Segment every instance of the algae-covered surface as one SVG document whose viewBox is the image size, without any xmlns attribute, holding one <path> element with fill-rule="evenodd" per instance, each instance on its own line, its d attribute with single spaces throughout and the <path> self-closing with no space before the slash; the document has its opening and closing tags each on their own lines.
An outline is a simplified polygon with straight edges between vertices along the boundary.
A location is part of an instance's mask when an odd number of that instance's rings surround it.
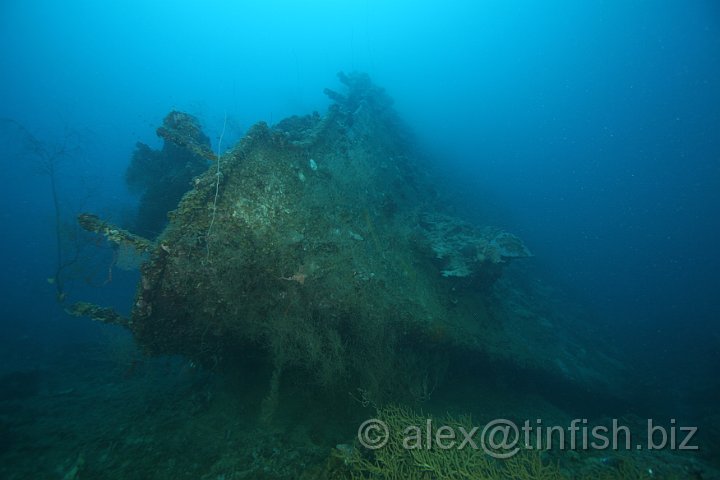
<svg viewBox="0 0 720 480">
<path fill-rule="evenodd" d="M 475 451 L 406 449 L 394 435 L 383 450 L 364 449 L 355 432 L 364 419 L 376 417 L 394 429 L 433 421 L 468 430 L 499 418 L 536 419 L 568 425 L 578 414 L 602 425 L 610 421 L 608 411 L 623 416 L 637 372 L 594 332 L 590 315 L 568 301 L 534 273 L 532 250 L 517 235 L 496 226 L 473 224 L 452 210 L 437 187 L 431 162 L 393 109 L 392 99 L 365 74 L 339 74 L 342 90 L 325 90 L 333 103 L 326 112 L 288 118 L 272 126 L 259 122 L 229 151 L 212 152 L 196 118 L 172 111 L 157 132 L 166 144 L 161 154 L 139 145 L 131 171 L 134 182 L 153 161 L 169 162 L 175 154 L 184 159 L 183 180 L 201 164 L 206 170 L 182 184 L 185 192 L 165 225 L 144 209 L 142 224 L 163 226 L 151 239 L 87 213 L 80 216 L 80 226 L 106 240 L 120 262 L 140 264 L 140 277 L 129 317 L 101 305 L 79 302 L 68 308 L 68 312 L 115 325 L 105 340 L 94 347 L 59 353 L 53 368 L 4 381 L 30 385 L 38 375 L 48 379 L 44 388 L 1 399 L 3 478 L 164 478 L 181 479 L 409 478 L 428 479 L 715 478 L 701 451 L 681 456 L 671 451 L 635 454 L 613 451 L 524 451 L 504 461 Z M 167 182 L 142 182 L 144 199 L 157 199 Z M 642 419 L 627 416 L 624 423 L 640 429 Z"/>
<path fill-rule="evenodd" d="M 180 354 L 206 366 L 219 367 L 251 354 L 274 371 L 269 384 L 271 397 L 287 371 L 333 393 L 363 388 L 378 402 L 413 399 L 423 378 L 441 384 L 444 367 L 458 358 L 487 358 L 573 380 L 608 394 L 621 387 L 606 379 L 623 382 L 615 364 L 601 349 L 585 350 L 577 343 L 583 332 L 570 333 L 553 318 L 540 318 L 531 301 L 516 293 L 514 285 L 497 281 L 510 263 L 528 261 L 532 254 L 517 236 L 495 227 L 473 225 L 449 213 L 435 191 L 433 178 L 413 139 L 393 109 L 390 97 L 364 74 L 340 75 L 345 91 L 325 91 L 334 102 L 325 114 L 289 118 L 272 127 L 260 122 L 230 151 L 222 153 L 195 181 L 170 216 L 170 222 L 154 242 L 150 258 L 145 262 L 128 326 L 143 349 L 150 354 Z M 207 156 L 193 118 L 173 111 L 159 133 L 176 147 Z M 134 244 L 145 253 L 148 245 L 122 230 L 88 224 L 88 215 L 81 217 L 84 226 L 120 245 Z M 79 305 L 74 312 L 88 315 L 88 305 Z"/>
</svg>

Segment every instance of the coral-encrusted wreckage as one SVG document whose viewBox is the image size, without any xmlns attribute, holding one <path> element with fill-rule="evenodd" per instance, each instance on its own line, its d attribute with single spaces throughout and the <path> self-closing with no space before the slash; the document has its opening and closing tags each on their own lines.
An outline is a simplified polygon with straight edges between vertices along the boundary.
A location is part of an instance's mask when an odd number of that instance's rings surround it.
<svg viewBox="0 0 720 480">
<path fill-rule="evenodd" d="M 541 311 L 501 274 L 510 262 L 521 261 L 531 253 L 515 235 L 496 228 L 472 226 L 444 208 L 420 153 L 394 109 L 390 97 L 364 74 L 339 75 L 346 92 L 325 91 L 333 102 L 325 115 L 292 116 L 271 127 L 262 122 L 254 125 L 234 148 L 216 159 L 194 117 L 176 112 L 169 114 L 159 132 L 172 149 L 185 150 L 189 159 L 205 158 L 205 171 L 187 184 L 188 190 L 170 216 L 168 225 L 154 240 L 144 239 L 87 214 L 80 217 L 83 228 L 104 235 L 112 243 L 146 255 L 130 319 L 105 308 L 79 302 L 72 312 L 128 327 L 144 350 L 152 354 L 181 354 L 207 366 L 233 365 L 248 357 L 267 366 L 269 391 L 265 407 L 272 412 L 281 384 L 296 381 L 342 395 L 359 388 L 376 401 L 425 398 L 459 364 L 503 363 L 599 389 L 608 388 L 597 367 L 611 361 L 586 351 L 568 326 Z"/>
</svg>

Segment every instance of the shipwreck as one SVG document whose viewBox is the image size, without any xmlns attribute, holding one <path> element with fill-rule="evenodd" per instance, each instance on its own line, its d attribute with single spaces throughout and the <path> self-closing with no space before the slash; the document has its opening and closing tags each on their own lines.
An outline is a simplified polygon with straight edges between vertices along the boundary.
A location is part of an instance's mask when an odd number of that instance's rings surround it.
<svg viewBox="0 0 720 480">
<path fill-rule="evenodd" d="M 71 306 L 72 313 L 127 327 L 147 354 L 179 354 L 212 368 L 237 368 L 249 359 L 266 367 L 268 392 L 263 411 L 270 415 L 277 404 L 281 385 L 292 382 L 342 397 L 358 389 L 374 401 L 422 401 L 450 376 L 472 365 L 499 364 L 593 392 L 617 392 L 620 386 L 608 384 L 620 367 L 599 349 L 588 350 L 580 327 L 537 308 L 525 289 L 504 275 L 511 263 L 527 262 L 532 253 L 517 236 L 500 228 L 476 226 L 456 216 L 437 191 L 426 157 L 394 109 L 392 98 L 363 74 L 339 74 L 343 91 L 325 90 L 332 102 L 326 113 L 290 117 L 272 126 L 259 122 L 228 152 L 214 153 L 196 118 L 181 112 L 171 112 L 158 132 L 167 146 L 195 167 L 189 169 L 181 198 L 154 239 L 137 235 L 90 214 L 80 215 L 81 227 L 105 237 L 112 247 L 141 257 L 141 276 L 129 318 L 110 309 L 82 302 Z M 148 169 L 162 156 L 149 153 Z M 144 175 L 136 164 L 133 176 Z"/>
</svg>

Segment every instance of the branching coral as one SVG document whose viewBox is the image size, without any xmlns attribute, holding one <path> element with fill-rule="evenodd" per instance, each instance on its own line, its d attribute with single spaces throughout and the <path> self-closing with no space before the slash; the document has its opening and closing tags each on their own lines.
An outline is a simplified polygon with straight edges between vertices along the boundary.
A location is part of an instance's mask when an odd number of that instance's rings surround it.
<svg viewBox="0 0 720 480">
<path fill-rule="evenodd" d="M 426 444 L 419 448 L 408 448 L 407 437 L 407 426 L 427 425 L 430 420 L 433 424 L 446 426 L 458 432 L 461 427 L 467 432 L 472 431 L 473 425 L 469 417 L 432 419 L 415 413 L 403 407 L 392 405 L 379 409 L 376 416 L 386 424 L 390 433 L 387 444 L 381 448 L 371 451 L 371 455 L 365 457 L 359 448 L 354 449 L 349 459 L 350 474 L 352 479 L 381 480 L 399 479 L 408 480 L 539 480 L 560 480 L 565 478 L 557 466 L 542 459 L 540 452 L 521 450 L 518 454 L 507 460 L 498 460 L 477 449 L 467 446 L 461 449 L 457 444 L 452 448 L 442 448 L 435 446 L 428 449 Z"/>
</svg>

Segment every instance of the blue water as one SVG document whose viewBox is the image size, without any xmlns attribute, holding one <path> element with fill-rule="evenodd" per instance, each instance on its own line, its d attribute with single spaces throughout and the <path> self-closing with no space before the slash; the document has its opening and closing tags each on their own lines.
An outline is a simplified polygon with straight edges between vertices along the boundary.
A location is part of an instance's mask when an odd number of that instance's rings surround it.
<svg viewBox="0 0 720 480">
<path fill-rule="evenodd" d="M 326 110 L 325 86 L 337 88 L 336 71 L 365 71 L 394 98 L 397 110 L 437 160 L 438 188 L 453 192 L 457 207 L 482 224 L 496 224 L 520 236 L 535 254 L 534 263 L 546 279 L 581 301 L 619 346 L 647 370 L 649 376 L 680 395 L 684 411 L 694 410 L 686 400 L 701 391 L 717 393 L 720 385 L 720 295 L 720 7 L 714 1 L 407 1 L 232 2 L 227 0 L 161 2 L 3 1 L 0 9 L 0 117 L 15 120 L 46 145 L 59 145 L 66 139 L 79 148 L 58 163 L 57 176 L 63 219 L 69 223 L 78 211 L 92 211 L 121 223 L 137 206 L 137 197 L 128 192 L 123 177 L 136 141 L 159 147 L 154 131 L 168 111 L 176 108 L 198 116 L 215 147 L 227 115 L 226 147 L 233 145 L 255 121 L 272 123 L 287 116 Z M 2 169 L 0 259 L 0 342 L 9 362 L 34 364 L 37 353 L 22 355 L 29 341 L 46 352 L 79 338 L 95 338 L 107 327 L 66 317 L 47 278 L 54 276 L 55 252 L 54 214 L 49 179 L 20 141 L 16 128 L 4 127 L 0 135 Z M 111 289 L 101 289 L 105 256 L 93 250 L 93 263 L 80 267 L 66 287 L 69 300 L 89 299 L 128 311 L 137 277 L 117 272 Z"/>
</svg>

